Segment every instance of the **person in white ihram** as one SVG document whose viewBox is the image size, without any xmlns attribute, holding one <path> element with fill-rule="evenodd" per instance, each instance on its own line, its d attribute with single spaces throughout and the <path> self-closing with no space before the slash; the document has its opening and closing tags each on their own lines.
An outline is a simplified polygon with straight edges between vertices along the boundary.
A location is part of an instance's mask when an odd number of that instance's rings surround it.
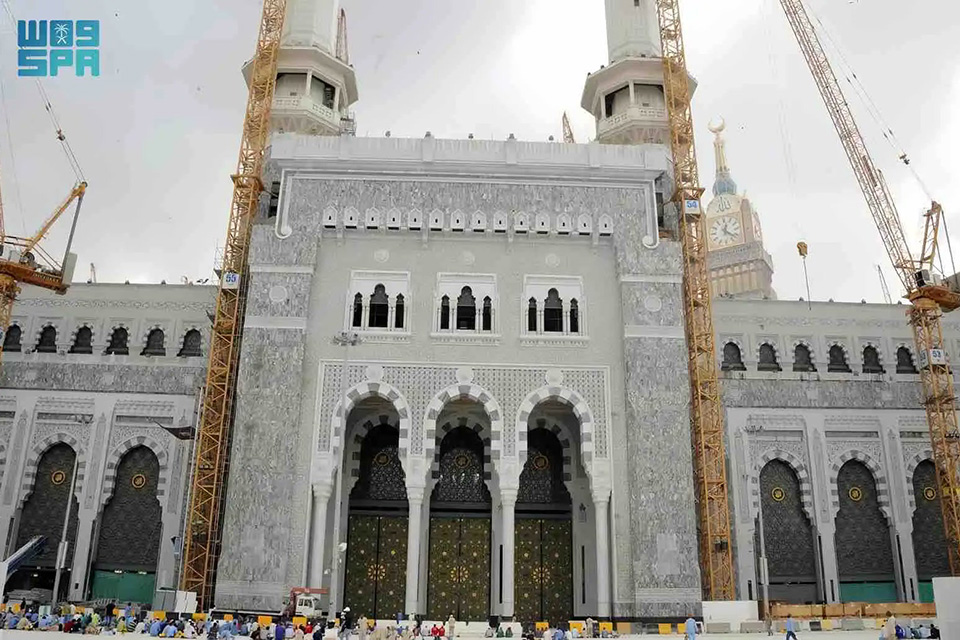
<svg viewBox="0 0 960 640">
<path fill-rule="evenodd" d="M 884 640 L 897 640 L 896 625 L 896 619 L 891 612 L 887 611 L 888 618 L 884 627 L 883 634 Z"/>
</svg>

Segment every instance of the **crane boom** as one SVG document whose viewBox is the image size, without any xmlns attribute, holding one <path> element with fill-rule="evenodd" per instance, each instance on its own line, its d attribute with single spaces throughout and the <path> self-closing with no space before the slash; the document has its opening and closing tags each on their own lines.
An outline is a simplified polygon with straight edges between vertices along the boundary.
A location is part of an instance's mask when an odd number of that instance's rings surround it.
<svg viewBox="0 0 960 640">
<path fill-rule="evenodd" d="M 695 152 L 689 82 L 685 59 L 678 0 L 656 0 L 664 71 L 664 85 L 671 140 L 675 187 L 673 201 L 679 212 L 679 228 L 683 257 L 683 288 L 689 376 L 691 388 L 691 425 L 698 518 L 701 575 L 704 598 L 710 600 L 735 600 L 735 583 L 732 558 L 722 400 L 719 387 L 707 261 L 706 238 L 699 201 L 703 191 L 700 186 Z"/>
<path fill-rule="evenodd" d="M 197 592 L 199 610 L 211 608 L 216 565 L 221 543 L 221 524 L 241 337 L 243 328 L 248 272 L 249 249 L 253 224 L 263 186 L 261 179 L 265 151 L 270 130 L 270 117 L 275 88 L 282 31 L 287 0 L 264 0 L 256 51 L 253 61 L 237 171 L 232 177 L 234 188 L 223 258 L 221 278 L 211 338 L 209 361 L 195 448 L 195 461 L 185 539 L 184 562 L 181 583 L 183 590 Z"/>
<path fill-rule="evenodd" d="M 816 83 L 880 234 L 889 257 L 912 304 L 907 314 L 913 330 L 921 374 L 923 401 L 927 415 L 951 570 L 954 575 L 960 574 L 960 432 L 958 428 L 953 381 L 943 347 L 941 319 L 943 311 L 950 311 L 960 306 L 960 295 L 923 272 L 932 267 L 936 255 L 937 237 L 942 210 L 935 201 L 927 213 L 923 245 L 917 260 L 911 256 L 894 202 L 881 173 L 875 166 L 808 14 L 801 0 L 779 0 Z"/>
</svg>

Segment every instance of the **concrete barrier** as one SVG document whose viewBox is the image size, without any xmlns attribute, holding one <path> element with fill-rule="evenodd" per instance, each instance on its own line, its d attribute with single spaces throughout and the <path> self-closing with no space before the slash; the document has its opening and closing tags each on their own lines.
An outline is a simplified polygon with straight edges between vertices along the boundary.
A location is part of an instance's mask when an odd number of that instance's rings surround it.
<svg viewBox="0 0 960 640">
<path fill-rule="evenodd" d="M 841 629 L 845 631 L 856 630 L 864 630 L 865 628 L 863 619 L 859 618 L 844 618 L 841 622 Z"/>
<path fill-rule="evenodd" d="M 731 626 L 729 622 L 707 622 L 704 626 L 705 632 L 711 634 L 716 633 L 720 634 L 725 633 L 731 633 Z"/>
<path fill-rule="evenodd" d="M 762 633 L 766 631 L 766 627 L 764 621 L 743 621 L 740 626 L 740 633 Z"/>
</svg>

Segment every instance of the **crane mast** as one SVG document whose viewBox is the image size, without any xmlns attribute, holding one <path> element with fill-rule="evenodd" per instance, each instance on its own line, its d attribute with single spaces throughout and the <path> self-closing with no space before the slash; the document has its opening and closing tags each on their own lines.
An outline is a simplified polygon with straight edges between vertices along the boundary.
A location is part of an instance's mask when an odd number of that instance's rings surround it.
<svg viewBox="0 0 960 640">
<path fill-rule="evenodd" d="M 955 576 L 960 573 L 960 444 L 953 381 L 943 347 L 941 316 L 944 311 L 951 311 L 960 306 L 960 295 L 930 275 L 937 250 L 937 238 L 942 209 L 935 201 L 926 215 L 923 246 L 917 258 L 911 256 L 896 207 L 882 174 L 875 166 L 808 14 L 801 0 L 779 0 L 819 90 L 882 239 L 888 255 L 912 305 L 907 314 L 914 334 L 922 384 L 923 400 L 928 421 L 951 571 Z"/>
<path fill-rule="evenodd" d="M 270 115 L 274 95 L 281 37 L 287 0 L 264 0 L 256 51 L 253 61 L 237 171 L 232 177 L 234 188 L 224 252 L 216 312 L 212 329 L 209 361 L 195 448 L 195 460 L 185 538 L 184 561 L 181 582 L 183 590 L 197 592 L 199 610 L 211 608 L 215 573 L 221 540 L 221 527 L 236 383 L 247 287 L 249 251 L 253 224 L 263 186 L 261 178 L 270 128 Z"/>
<path fill-rule="evenodd" d="M 701 189 L 696 159 L 689 84 L 681 26 L 679 0 L 656 0 L 664 73 L 664 85 L 671 140 L 675 187 L 673 201 L 679 212 L 679 229 L 683 258 L 683 291 L 689 374 L 691 389 L 691 425 L 703 597 L 708 600 L 735 600 L 735 581 L 733 569 L 724 434 L 723 408 L 718 378 L 707 260 L 706 236 L 700 206 Z"/>
</svg>

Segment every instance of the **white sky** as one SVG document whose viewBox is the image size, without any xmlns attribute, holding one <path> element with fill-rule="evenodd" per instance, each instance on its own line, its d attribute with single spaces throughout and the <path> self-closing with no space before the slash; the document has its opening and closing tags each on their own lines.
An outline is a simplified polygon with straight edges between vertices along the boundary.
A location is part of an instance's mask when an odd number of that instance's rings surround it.
<svg viewBox="0 0 960 640">
<path fill-rule="evenodd" d="M 97 263 L 98 281 L 168 282 L 209 277 L 216 247 L 223 241 L 246 94 L 239 66 L 252 54 L 261 0 L 173 0 L 133 3 L 122 0 L 8 0 L 18 19 L 100 19 L 102 34 L 100 78 L 50 77 L 44 84 L 90 184 L 74 249 L 80 255 L 77 279 L 86 280 L 89 262 Z M 784 300 L 803 296 L 802 268 L 794 245 L 802 238 L 810 245 L 809 269 L 814 299 L 882 301 L 875 264 L 883 264 L 894 296 L 897 283 L 822 103 L 776 0 L 683 0 L 688 66 L 700 83 L 694 101 L 702 182 L 709 190 L 715 170 L 708 121 L 722 115 L 727 121 L 728 156 L 735 179 L 760 211 L 767 247 L 775 262 L 775 288 Z M 540 140 L 559 135 L 561 113 L 569 112 L 579 142 L 593 137 L 593 118 L 578 108 L 584 76 L 606 62 L 603 0 L 343 0 L 348 15 L 350 52 L 359 82 L 358 135 L 439 136 Z M 957 144 L 960 128 L 960 4 L 950 0 L 806 0 L 828 27 L 933 194 L 943 204 L 954 232 L 960 232 Z M 33 80 L 16 77 L 15 27 L 0 10 L 0 71 L 6 100 L 0 104 L 0 174 L 8 231 L 17 234 L 36 227 L 70 189 L 73 177 L 56 142 Z M 877 163 L 884 168 L 915 246 L 926 198 L 847 85 L 848 94 Z"/>
</svg>

